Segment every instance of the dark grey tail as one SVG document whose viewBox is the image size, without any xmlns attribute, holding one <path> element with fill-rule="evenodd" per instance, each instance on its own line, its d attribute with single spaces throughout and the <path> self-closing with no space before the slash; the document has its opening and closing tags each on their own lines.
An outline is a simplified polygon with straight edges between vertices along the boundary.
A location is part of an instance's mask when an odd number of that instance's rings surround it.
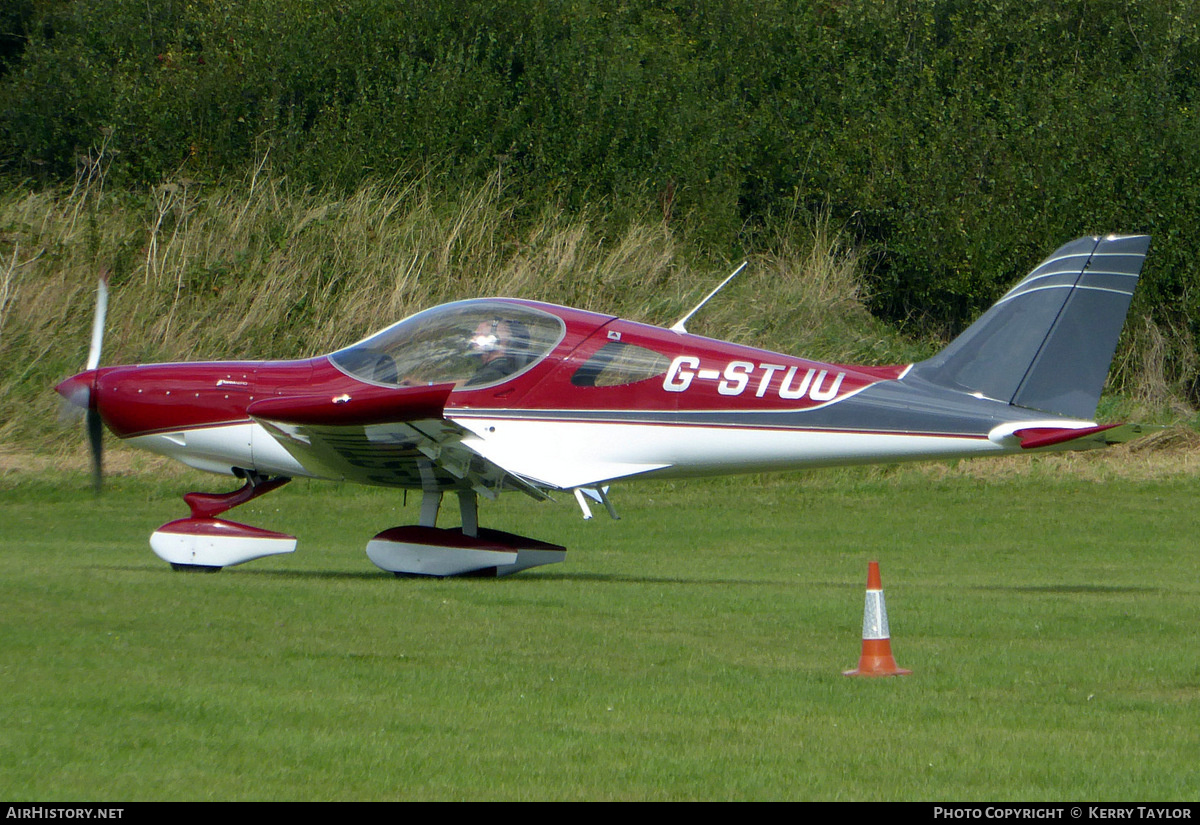
<svg viewBox="0 0 1200 825">
<path fill-rule="evenodd" d="M 940 353 L 914 366 L 910 375 L 937 385 L 978 394 L 1018 406 L 1076 418 L 1093 418 L 1149 244 L 1149 235 L 1080 238 L 1061 247 L 1037 267 Z"/>
</svg>

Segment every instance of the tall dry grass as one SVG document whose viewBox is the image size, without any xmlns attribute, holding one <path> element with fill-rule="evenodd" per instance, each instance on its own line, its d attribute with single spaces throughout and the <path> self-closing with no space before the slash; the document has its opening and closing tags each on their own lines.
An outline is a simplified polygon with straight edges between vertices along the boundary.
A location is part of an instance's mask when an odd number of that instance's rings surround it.
<svg viewBox="0 0 1200 825">
<path fill-rule="evenodd" d="M 234 185 L 215 185 L 177 179 L 140 193 L 106 189 L 103 150 L 83 162 L 75 187 L 61 191 L 10 190 L 0 194 L 0 446 L 48 445 L 61 437 L 53 385 L 85 364 L 98 273 L 110 270 L 111 296 L 103 364 L 173 360 L 304 357 L 339 348 L 411 313 L 442 302 L 481 295 L 505 295 L 571 305 L 669 325 L 691 308 L 736 264 L 708 254 L 652 206 L 639 217 L 619 219 L 599 208 L 571 213 L 551 203 L 536 209 L 506 196 L 498 177 L 467 192 L 449 193 L 432 173 L 401 175 L 339 196 L 295 188 L 261 164 Z M 836 226 L 819 217 L 781 224 L 763 247 L 750 253 L 747 271 L 688 324 L 694 332 L 836 361 L 906 361 L 927 353 L 930 348 L 904 341 L 864 309 L 861 257 Z"/>
</svg>

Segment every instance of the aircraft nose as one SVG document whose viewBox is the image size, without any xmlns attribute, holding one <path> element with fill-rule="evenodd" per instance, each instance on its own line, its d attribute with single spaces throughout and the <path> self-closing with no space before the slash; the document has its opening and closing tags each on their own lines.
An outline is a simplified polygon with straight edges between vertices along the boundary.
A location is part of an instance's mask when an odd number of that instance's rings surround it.
<svg viewBox="0 0 1200 825">
<path fill-rule="evenodd" d="M 69 402 L 75 406 L 86 409 L 95 407 L 95 395 L 92 391 L 95 385 L 97 370 L 88 370 L 65 380 L 56 386 L 55 390 Z"/>
</svg>

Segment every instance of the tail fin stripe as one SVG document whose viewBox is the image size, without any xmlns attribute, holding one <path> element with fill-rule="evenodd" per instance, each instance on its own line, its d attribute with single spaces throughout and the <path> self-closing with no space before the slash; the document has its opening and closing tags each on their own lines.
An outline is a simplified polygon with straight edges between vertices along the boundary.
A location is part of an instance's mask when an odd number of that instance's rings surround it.
<svg viewBox="0 0 1200 825">
<path fill-rule="evenodd" d="M 1076 266 L 1070 269 L 1059 269 L 1047 271 L 1036 270 L 1021 281 L 1007 292 L 1001 299 L 1010 297 L 1021 293 L 1032 284 L 1051 278 L 1068 278 L 1072 284 L 1080 276 L 1083 266 Z"/>
<path fill-rule="evenodd" d="M 1086 291 L 1093 291 L 1104 292 L 1129 296 L 1132 296 L 1134 290 L 1125 290 L 1108 287 L 1095 286 L 1091 285 L 1080 285 L 1076 288 Z"/>
<path fill-rule="evenodd" d="M 1053 272 L 1029 276 L 1002 297 L 997 303 L 1002 303 L 1012 298 L 1042 289 L 1061 288 L 1101 289 L 1131 295 L 1138 279 L 1138 274 L 1124 271 L 1085 269 L 1082 273 L 1078 270 Z M 1035 283 L 1053 277 L 1061 277 L 1064 279 L 1056 283 Z M 1127 283 L 1130 288 L 1123 288 Z"/>
<path fill-rule="evenodd" d="M 1035 287 L 1025 290 L 1017 295 L 1011 296 L 1012 298 L 1031 293 L 1057 289 L 1097 291 L 1126 295 L 1133 295 L 1133 289 L 1117 289 L 1117 288 L 1083 284 L 1055 284 Z M 1010 299 L 1004 298 L 996 303 L 1002 303 Z"/>
<path fill-rule="evenodd" d="M 1055 275 L 1064 279 L 1057 282 L 1043 283 L 1035 283 L 1031 280 L 1024 281 L 1000 299 L 997 303 L 1001 303 L 1028 293 L 1046 289 L 1059 288 L 1065 288 L 1069 289 L 1075 287 L 1079 272 L 1070 273 L 1055 273 Z"/>
</svg>

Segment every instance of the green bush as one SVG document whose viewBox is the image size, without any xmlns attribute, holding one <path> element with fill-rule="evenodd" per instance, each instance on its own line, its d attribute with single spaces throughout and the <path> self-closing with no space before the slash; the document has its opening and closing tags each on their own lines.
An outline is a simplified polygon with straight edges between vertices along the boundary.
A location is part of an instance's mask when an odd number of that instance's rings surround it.
<svg viewBox="0 0 1200 825">
<path fill-rule="evenodd" d="M 0 43 L 0 169 L 11 181 L 70 182 L 81 158 L 103 143 L 113 159 L 110 183 L 144 188 L 167 180 L 237 177 L 269 156 L 273 170 L 300 184 L 345 191 L 406 169 L 435 167 L 446 190 L 466 190 L 496 174 L 521 203 L 642 205 L 648 200 L 722 254 L 735 254 L 789 213 L 828 214 L 852 231 L 872 262 L 872 311 L 926 334 L 955 331 L 1058 244 L 1083 233 L 1150 231 L 1155 239 L 1136 311 L 1200 341 L 1200 293 L 1191 265 L 1200 250 L 1200 125 L 1195 115 L 1200 67 L 1200 10 L 1181 0 L 1070 0 L 1033 4 L 1011 0 L 732 0 L 719 4 L 687 0 L 435 0 L 418 3 L 389 0 L 202 0 L 147 4 L 139 0 L 28 0 L 9 11 L 17 37 Z"/>
</svg>

